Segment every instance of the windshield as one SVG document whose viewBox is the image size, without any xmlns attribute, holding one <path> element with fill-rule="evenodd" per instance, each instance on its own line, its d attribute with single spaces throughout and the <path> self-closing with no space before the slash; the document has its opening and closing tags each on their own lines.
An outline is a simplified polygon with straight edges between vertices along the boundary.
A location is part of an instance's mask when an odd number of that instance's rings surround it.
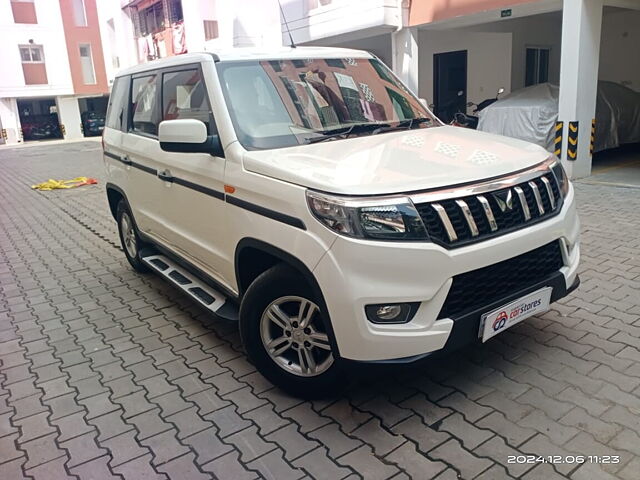
<svg viewBox="0 0 640 480">
<path fill-rule="evenodd" d="M 217 64 L 224 96 L 240 143 L 247 149 L 271 149 L 359 135 L 372 135 L 405 128 L 423 128 L 439 124 L 435 119 L 414 96 L 405 89 L 385 65 L 375 59 L 361 58 L 324 59 L 222 62 Z"/>
</svg>

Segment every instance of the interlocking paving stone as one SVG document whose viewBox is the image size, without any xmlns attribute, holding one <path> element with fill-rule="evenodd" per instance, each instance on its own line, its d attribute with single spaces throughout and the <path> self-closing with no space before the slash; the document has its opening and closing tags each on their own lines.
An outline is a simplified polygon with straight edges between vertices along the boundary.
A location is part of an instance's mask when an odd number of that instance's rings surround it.
<svg viewBox="0 0 640 480">
<path fill-rule="evenodd" d="M 110 460 L 110 455 L 105 455 L 105 456 L 97 458 L 81 465 L 79 465 L 70 469 L 71 473 L 79 478 L 89 478 L 92 480 L 117 480 L 122 477 L 113 474 L 108 467 L 108 463 Z"/>
<path fill-rule="evenodd" d="M 258 478 L 258 475 L 253 471 L 247 470 L 238 460 L 239 453 L 234 451 L 206 464 L 201 468 L 204 470 L 213 473 L 218 478 L 223 478 L 227 476 L 234 479 L 241 480 L 252 480 Z"/>
<path fill-rule="evenodd" d="M 76 477 L 68 475 L 65 465 L 68 461 L 68 457 L 63 456 L 45 463 L 33 468 L 26 470 L 26 474 L 35 479 L 60 480 L 72 479 Z M 96 475 L 92 474 L 91 478 L 95 478 L 97 480 L 100 478 L 96 471 Z M 12 479 L 15 477 L 4 477 L 0 476 L 0 478 L 5 478 Z M 109 477 L 101 477 L 105 479 Z M 88 476 L 83 477 L 88 479 Z"/>
<path fill-rule="evenodd" d="M 446 465 L 442 462 L 430 459 L 416 450 L 415 446 L 409 442 L 406 442 L 386 456 L 386 460 L 397 464 L 408 474 L 410 478 L 433 478 L 441 472 L 446 469 Z"/>
<path fill-rule="evenodd" d="M 362 425 L 352 432 L 352 436 L 358 438 L 372 446 L 376 455 L 383 457 L 406 441 L 403 437 L 383 428 L 379 420 L 374 418 Z"/>
<path fill-rule="evenodd" d="M 279 446 L 284 450 L 284 455 L 287 460 L 293 460 L 316 448 L 319 444 L 316 442 L 305 438 L 299 430 L 298 426 L 294 424 L 290 424 L 266 436 L 267 441 L 273 442 Z"/>
<path fill-rule="evenodd" d="M 158 470 L 168 475 L 170 479 L 178 478 L 186 480 L 208 480 L 213 478 L 210 474 L 199 471 L 194 461 L 195 455 L 191 453 L 187 454 L 172 460 L 158 467 Z"/>
<path fill-rule="evenodd" d="M 319 447 L 294 461 L 294 465 L 305 470 L 312 478 L 317 479 L 335 480 L 344 478 L 351 474 L 351 470 L 337 465 L 329 457 L 325 448 Z"/>
<path fill-rule="evenodd" d="M 97 142 L 1 149 L 0 208 L 0 478 L 75 478 L 155 480 L 174 478 L 380 478 L 495 479 L 613 478 L 636 480 L 640 465 L 640 366 L 640 255 L 640 198 L 635 190 L 575 182 L 582 225 L 582 286 L 543 315 L 523 322 L 491 341 L 447 357 L 371 374 L 338 397 L 308 403 L 283 393 L 258 374 L 242 352 L 236 327 L 207 315 L 203 309 L 160 278 L 133 273 L 124 258 L 102 186 L 40 194 L 27 188 L 43 178 L 73 178 L 80 172 L 105 181 Z M 620 455 L 620 464 L 528 465 L 506 463 L 508 455 Z"/>
<path fill-rule="evenodd" d="M 378 458 L 374 455 L 371 447 L 363 445 L 357 449 L 338 458 L 337 461 L 339 464 L 349 466 L 365 478 L 372 479 L 386 479 L 400 471 L 398 467 L 390 464 Z"/>
</svg>

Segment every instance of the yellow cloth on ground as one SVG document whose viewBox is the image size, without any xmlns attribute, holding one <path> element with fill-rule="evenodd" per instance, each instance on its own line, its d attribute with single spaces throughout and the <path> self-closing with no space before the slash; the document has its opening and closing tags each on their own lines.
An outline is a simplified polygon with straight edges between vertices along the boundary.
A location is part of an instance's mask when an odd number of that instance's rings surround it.
<svg viewBox="0 0 640 480">
<path fill-rule="evenodd" d="M 98 183 L 95 179 L 87 177 L 78 177 L 68 180 L 59 180 L 49 179 L 48 181 L 37 184 L 30 187 L 38 190 L 47 191 L 57 189 L 66 189 L 78 187 L 83 185 L 96 184 Z"/>
</svg>

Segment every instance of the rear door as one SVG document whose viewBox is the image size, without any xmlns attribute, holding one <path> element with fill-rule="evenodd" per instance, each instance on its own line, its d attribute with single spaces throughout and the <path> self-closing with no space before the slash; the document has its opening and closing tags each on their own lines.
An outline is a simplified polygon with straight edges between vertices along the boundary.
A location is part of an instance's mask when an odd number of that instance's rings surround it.
<svg viewBox="0 0 640 480">
<path fill-rule="evenodd" d="M 122 143 L 127 131 L 128 112 L 129 100 L 129 91 L 131 79 L 128 75 L 115 78 L 109 98 L 105 128 L 103 132 L 104 158 L 108 182 L 125 192 L 129 190 L 130 174 L 130 168 L 122 160 L 126 157 L 126 153 L 123 148 Z"/>
<path fill-rule="evenodd" d="M 158 180 L 162 185 L 160 203 L 162 207 L 162 217 L 166 238 L 174 249 L 183 256 L 222 283 L 229 284 L 229 279 L 222 278 L 221 272 L 230 260 L 223 241 L 226 228 L 224 210 L 224 179 L 225 159 L 206 153 L 175 153 L 163 152 L 156 161 L 158 171 L 165 180 Z M 205 122 L 209 135 L 217 134 L 205 80 L 199 64 L 191 64 L 160 71 L 161 91 L 161 120 L 186 119 L 195 119 Z"/>
<path fill-rule="evenodd" d="M 128 164 L 129 174 L 128 188 L 125 192 L 129 200 L 138 227 L 142 232 L 162 240 L 166 240 L 166 228 L 163 221 L 160 204 L 162 189 L 162 184 L 157 177 L 158 165 L 159 158 L 163 155 L 157 137 L 160 111 L 159 104 L 159 75 L 157 71 L 152 71 L 133 75 L 131 79 L 128 114 L 128 129 L 122 140 L 123 161 Z"/>
</svg>

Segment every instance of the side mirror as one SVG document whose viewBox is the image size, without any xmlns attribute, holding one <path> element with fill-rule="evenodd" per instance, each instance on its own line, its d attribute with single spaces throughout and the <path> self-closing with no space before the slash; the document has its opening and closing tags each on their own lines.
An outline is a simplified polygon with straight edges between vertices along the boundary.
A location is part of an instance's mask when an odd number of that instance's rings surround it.
<svg viewBox="0 0 640 480">
<path fill-rule="evenodd" d="M 504 93 L 505 89 L 501 87 L 500 89 L 499 87 L 497 94 L 500 95 L 500 94 Z"/>
<path fill-rule="evenodd" d="M 224 152 L 218 135 L 207 135 L 207 127 L 202 121 L 194 119 L 163 120 L 159 125 L 158 134 L 161 150 L 170 152 L 193 153 L 208 153 L 217 156 L 224 157 Z"/>
</svg>

